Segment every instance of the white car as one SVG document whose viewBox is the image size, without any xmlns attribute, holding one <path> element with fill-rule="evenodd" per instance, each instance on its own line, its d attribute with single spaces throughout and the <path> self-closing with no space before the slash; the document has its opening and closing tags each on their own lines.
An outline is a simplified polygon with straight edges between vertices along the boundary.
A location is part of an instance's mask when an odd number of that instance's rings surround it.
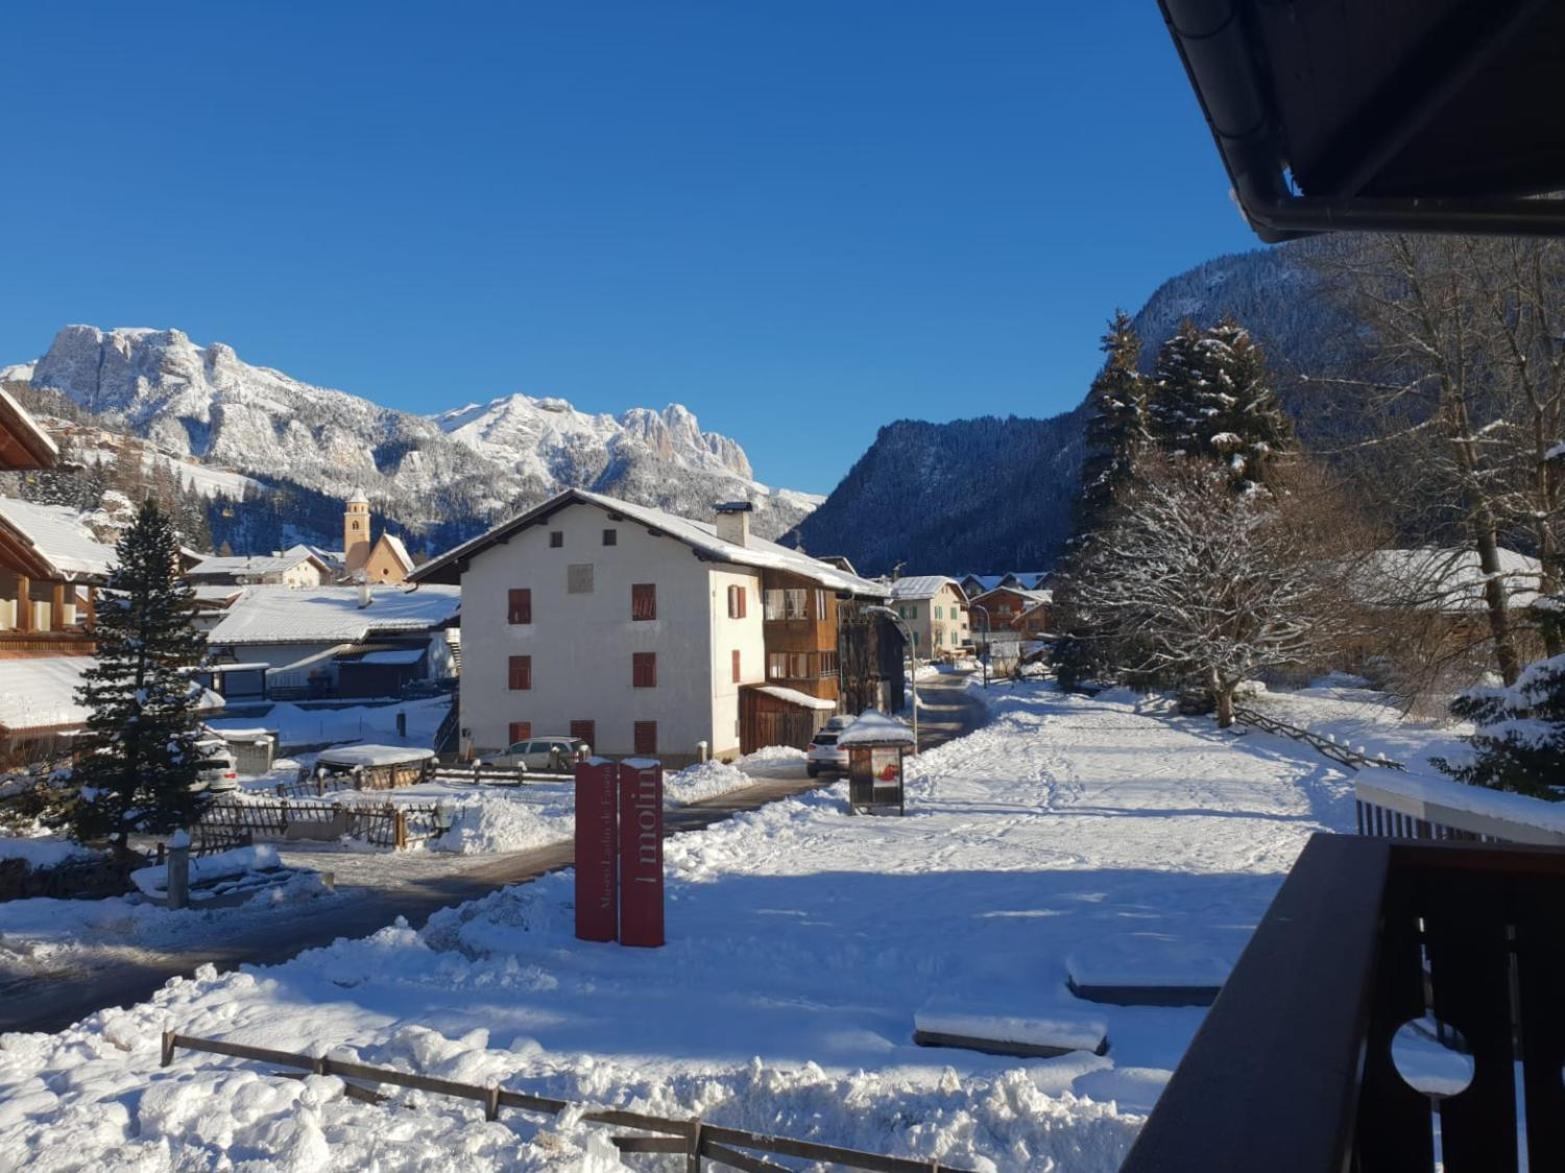
<svg viewBox="0 0 1565 1173">
<path fill-rule="evenodd" d="M 213 793 L 231 792 L 239 789 L 236 758 L 225 741 L 219 738 L 203 737 L 196 742 L 195 748 L 200 760 L 200 769 L 196 783 L 192 786 L 192 790 Z"/>
<path fill-rule="evenodd" d="M 818 731 L 814 734 L 806 750 L 806 771 L 808 776 L 817 777 L 823 771 L 841 773 L 848 769 L 848 755 L 846 750 L 837 744 L 838 737 L 855 719 L 847 716 L 834 716 Z"/>
<path fill-rule="evenodd" d="M 479 765 L 568 773 L 572 771 L 578 754 L 587 747 L 583 739 L 566 736 L 534 737 L 515 743 L 502 752 L 481 755 Z"/>
</svg>

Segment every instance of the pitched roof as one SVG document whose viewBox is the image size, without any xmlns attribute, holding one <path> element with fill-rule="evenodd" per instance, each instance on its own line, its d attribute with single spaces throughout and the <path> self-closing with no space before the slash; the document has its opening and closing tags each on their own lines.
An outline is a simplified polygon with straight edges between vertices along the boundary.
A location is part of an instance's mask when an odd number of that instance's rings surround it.
<svg viewBox="0 0 1565 1173">
<path fill-rule="evenodd" d="M 965 602 L 966 596 L 958 581 L 948 577 L 935 575 L 903 577 L 893 582 L 890 587 L 891 597 L 895 600 L 917 600 L 933 598 L 946 586 L 951 586 Z"/>
<path fill-rule="evenodd" d="M 10 393 L 0 387 L 0 470 L 39 470 L 55 467 L 60 452 L 52 439 Z"/>
<path fill-rule="evenodd" d="M 78 727 L 86 722 L 90 711 L 76 702 L 76 690 L 82 685 L 82 673 L 96 662 L 91 656 L 51 656 L 0 660 L 0 728 L 13 735 L 21 732 Z M 202 689 L 199 707 L 203 712 L 222 709 L 224 700 L 210 690 Z"/>
<path fill-rule="evenodd" d="M 1016 587 L 1004 586 L 995 586 L 972 597 L 970 604 L 981 604 L 982 600 L 1001 591 L 1017 596 L 1026 603 L 1029 608 L 1042 603 L 1052 602 L 1052 592 L 1047 590 L 1033 590 Z"/>
<path fill-rule="evenodd" d="M 0 525 L 23 559 L 34 564 L 28 568 L 41 577 L 64 581 L 105 578 L 117 558 L 114 547 L 99 542 L 82 522 L 77 512 L 69 507 L 41 504 L 0 496 Z"/>
<path fill-rule="evenodd" d="M 404 572 L 409 573 L 414 569 L 414 562 L 401 538 L 395 535 L 383 532 L 380 540 L 384 542 L 393 555 L 403 566 Z"/>
<path fill-rule="evenodd" d="M 306 561 L 313 561 L 322 572 L 331 573 L 331 568 L 311 547 L 300 544 L 273 555 L 229 556 L 214 556 L 203 559 L 187 572 L 187 577 L 198 578 L 225 576 L 263 575 L 273 573 L 282 573 Z"/>
<path fill-rule="evenodd" d="M 1480 613 L 1488 608 L 1483 589 L 1487 580 L 1473 548 L 1428 548 L 1384 549 L 1372 552 L 1363 563 L 1350 569 L 1348 587 L 1357 602 L 1368 607 L 1391 607 L 1446 613 Z M 1538 598 L 1542 567 L 1536 558 L 1504 548 L 1499 549 L 1500 576 L 1511 608 L 1531 606 Z"/>
<path fill-rule="evenodd" d="M 887 585 L 867 580 L 802 553 L 753 536 L 744 547 L 718 538 L 713 525 L 573 487 L 423 565 L 409 575 L 409 582 L 457 583 L 468 560 L 527 526 L 573 504 L 587 504 L 634 519 L 639 524 L 657 530 L 714 559 L 755 568 L 784 570 L 811 579 L 832 590 L 879 599 L 889 597 Z"/>
<path fill-rule="evenodd" d="M 415 633 L 434 629 L 455 618 L 461 601 L 458 588 L 430 584 L 411 591 L 398 587 L 371 587 L 371 604 L 360 607 L 360 588 L 348 586 L 295 588 L 279 585 L 251 586 L 244 597 L 232 606 L 208 636 L 210 644 L 357 643 L 377 634 Z"/>
</svg>

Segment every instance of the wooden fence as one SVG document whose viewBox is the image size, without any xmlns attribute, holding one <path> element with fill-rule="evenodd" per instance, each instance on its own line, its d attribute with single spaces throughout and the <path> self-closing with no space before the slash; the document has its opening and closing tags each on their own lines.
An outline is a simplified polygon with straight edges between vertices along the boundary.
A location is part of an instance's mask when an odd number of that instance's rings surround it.
<svg viewBox="0 0 1565 1173">
<path fill-rule="evenodd" d="M 283 800 L 275 801 L 236 801 L 215 803 L 203 810 L 196 827 L 196 837 L 247 834 L 247 842 L 256 839 L 335 839 L 347 836 L 378 846 L 405 848 L 409 843 L 434 838 L 438 833 L 435 804 L 381 804 Z"/>
<path fill-rule="evenodd" d="M 965 1173 L 956 1167 L 930 1159 L 901 1158 L 710 1124 L 697 1119 L 671 1119 L 612 1109 L 588 1109 L 579 1118 L 584 1122 L 637 1130 L 651 1135 L 613 1137 L 620 1152 L 684 1154 L 687 1170 L 700 1171 L 704 1159 L 745 1171 L 789 1173 L 788 1167 L 751 1154 L 765 1153 L 884 1173 Z M 392 1085 L 469 1100 L 483 1105 L 486 1120 L 497 1120 L 503 1107 L 551 1116 L 577 1106 L 568 1101 L 508 1090 L 495 1085 L 476 1085 L 346 1061 L 194 1037 L 166 1031 L 162 1034 L 161 1066 L 170 1067 L 177 1050 L 196 1051 L 259 1062 L 307 1073 L 336 1076 L 344 1081 L 349 1098 L 378 1104 L 388 1098 L 362 1083 Z"/>
<path fill-rule="evenodd" d="M 1371 757 L 1365 752 L 1302 728 L 1285 723 L 1246 707 L 1236 706 L 1234 712 L 1235 720 L 1243 724 L 1306 743 L 1328 758 L 1352 769 L 1371 766 L 1401 771 L 1406 769 L 1404 764 L 1384 757 Z"/>
<path fill-rule="evenodd" d="M 528 779 L 528 774 L 523 768 L 488 765 L 481 765 L 476 762 L 470 765 L 460 764 L 441 765 L 436 768 L 435 779 L 441 782 L 501 785 L 524 785 Z M 551 777 L 568 777 L 572 775 L 547 775 Z M 546 776 L 540 772 L 536 777 Z"/>
</svg>

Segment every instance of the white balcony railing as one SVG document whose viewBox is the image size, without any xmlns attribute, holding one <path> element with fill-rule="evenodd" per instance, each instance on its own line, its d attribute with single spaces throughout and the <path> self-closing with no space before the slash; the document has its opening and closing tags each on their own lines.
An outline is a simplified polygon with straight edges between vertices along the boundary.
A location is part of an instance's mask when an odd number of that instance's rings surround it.
<svg viewBox="0 0 1565 1173">
<path fill-rule="evenodd" d="M 1355 779 L 1358 832 L 1363 835 L 1386 838 L 1475 840 L 1486 842 L 1565 846 L 1565 804 L 1463 784 L 1455 781 L 1381 769 L 1363 770 Z"/>
</svg>

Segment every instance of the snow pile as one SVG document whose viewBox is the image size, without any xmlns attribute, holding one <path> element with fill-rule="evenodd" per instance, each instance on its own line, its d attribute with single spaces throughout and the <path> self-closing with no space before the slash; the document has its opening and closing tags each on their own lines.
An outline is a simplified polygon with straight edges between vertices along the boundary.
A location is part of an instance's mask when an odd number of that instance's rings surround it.
<svg viewBox="0 0 1565 1173">
<path fill-rule="evenodd" d="M 684 804 L 755 784 L 752 779 L 734 766 L 716 760 L 690 766 L 676 772 L 666 773 L 664 779 L 665 803 Z"/>
<path fill-rule="evenodd" d="M 766 746 L 740 758 L 739 765 L 754 764 L 803 763 L 806 757 L 806 751 L 790 746 Z"/>
<path fill-rule="evenodd" d="M 430 842 L 430 850 L 460 854 L 472 854 L 519 851 L 570 838 L 574 832 L 573 803 L 569 801 L 536 803 L 527 801 L 525 796 L 505 793 L 482 793 L 471 798 L 441 800 L 453 819 L 451 829 Z M 417 796 L 404 791 L 396 793 L 412 798 Z"/>
<path fill-rule="evenodd" d="M 1382 756 L 1403 763 L 1413 772 L 1439 776 L 1430 759 L 1443 756 L 1454 763 L 1466 762 L 1472 755 L 1467 739 L 1474 729 L 1470 723 L 1453 721 L 1442 723 L 1405 717 L 1394 698 L 1362 686 L 1363 682 L 1353 677 L 1331 676 L 1314 682 L 1310 687 L 1296 690 L 1264 690 L 1246 703 L 1265 715 L 1334 739 L 1345 746 L 1364 749 L 1371 758 Z M 1284 740 L 1251 730 L 1246 737 L 1263 738 L 1280 747 Z"/>
<path fill-rule="evenodd" d="M 282 867 L 276 848 L 269 845 L 262 844 L 236 848 L 189 859 L 189 882 L 192 889 L 202 885 L 211 885 L 221 880 L 240 877 L 264 871 L 276 871 Z M 142 893 L 157 898 L 166 897 L 167 865 L 152 865 L 132 871 L 130 879 Z"/>
<path fill-rule="evenodd" d="M 0 860 L 24 860 L 30 869 L 39 870 L 58 866 L 69 861 L 91 857 L 94 853 L 81 845 L 63 837 L 44 834 L 35 836 L 0 837 Z"/>
</svg>

